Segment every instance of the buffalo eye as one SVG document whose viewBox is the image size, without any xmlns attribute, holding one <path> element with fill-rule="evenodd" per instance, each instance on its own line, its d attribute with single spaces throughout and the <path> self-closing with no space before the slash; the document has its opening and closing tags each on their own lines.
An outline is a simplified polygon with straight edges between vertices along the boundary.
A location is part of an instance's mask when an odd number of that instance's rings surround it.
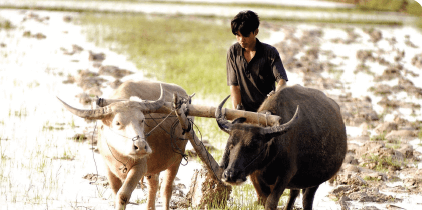
<svg viewBox="0 0 422 210">
<path fill-rule="evenodd" d="M 233 144 L 230 144 L 229 146 L 229 150 L 233 149 L 234 148 Z"/>
</svg>

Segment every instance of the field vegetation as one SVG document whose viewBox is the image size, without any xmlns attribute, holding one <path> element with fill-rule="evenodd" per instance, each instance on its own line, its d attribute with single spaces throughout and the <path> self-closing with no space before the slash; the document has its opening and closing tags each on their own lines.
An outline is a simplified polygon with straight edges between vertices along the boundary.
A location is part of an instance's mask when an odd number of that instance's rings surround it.
<svg viewBox="0 0 422 210">
<path fill-rule="evenodd" d="M 422 7 L 418 1 L 412 0 L 326 0 L 329 1 L 347 3 L 353 4 L 357 5 L 354 11 L 363 12 L 397 12 L 414 16 L 419 17 L 416 23 L 417 27 L 422 28 Z"/>
<path fill-rule="evenodd" d="M 228 24 L 222 25 L 214 24 L 212 20 L 206 21 L 200 21 L 193 17 L 183 17 L 149 16 L 134 14 L 113 14 L 97 15 L 89 14 L 81 19 L 82 24 L 87 25 L 89 29 L 88 34 L 89 40 L 94 42 L 98 45 L 109 47 L 113 44 L 117 44 L 115 48 L 118 52 L 129 56 L 130 60 L 135 61 L 138 68 L 146 71 L 148 77 L 155 78 L 162 81 L 179 84 L 190 93 L 196 92 L 201 97 L 218 94 L 223 97 L 228 92 L 228 88 L 225 82 L 225 68 L 226 52 L 229 45 L 235 41 Z"/>
<path fill-rule="evenodd" d="M 347 3 L 356 5 L 355 7 L 347 8 L 324 8 L 302 7 L 279 5 L 264 4 L 257 1 L 256 3 L 227 3 L 201 2 L 170 1 L 160 0 L 145 0 L 141 1 L 135 0 L 123 0 L 119 2 L 160 4 L 187 5 L 219 6 L 254 9 L 262 8 L 275 9 L 288 12 L 291 11 L 303 11 L 327 13 L 333 12 L 348 13 L 367 15 L 375 15 L 381 12 L 398 12 L 418 17 L 421 17 L 414 23 L 420 28 L 422 28 L 422 8 L 419 3 L 414 0 L 334 0 L 325 0 L 329 1 Z M 334 18 L 325 19 L 311 18 L 297 18 L 261 18 L 266 20 L 287 21 L 291 22 L 328 23 L 338 23 L 361 24 L 393 25 L 403 25 L 402 20 L 376 20 L 364 19 Z M 59 11 L 88 12 L 96 13 L 105 11 L 97 11 L 96 9 L 68 8 L 59 6 L 46 8 L 32 5 L 34 6 L 18 6 L 17 8 L 23 9 L 35 9 Z M 92 1 L 102 1 L 106 2 L 114 0 L 89 0 Z M 7 6 L 4 8 L 16 8 L 13 6 Z M 85 0 L 74 0 L 77 1 L 87 1 Z M 198 16 L 206 17 L 207 16 L 197 15 Z M 39 1 L 47 1 L 45 0 L 36 0 Z"/>
<path fill-rule="evenodd" d="M 103 13 L 93 13 L 87 12 L 78 20 L 84 27 L 89 40 L 102 47 L 109 48 L 121 54 L 127 55 L 130 61 L 134 62 L 139 70 L 145 72 L 147 79 L 155 79 L 166 82 L 175 83 L 183 87 L 189 94 L 197 93 L 193 99 L 194 103 L 213 106 L 230 93 L 226 83 L 226 76 L 225 65 L 227 48 L 236 40 L 229 29 L 229 20 L 210 17 L 169 16 L 133 14 Z M 55 165 L 82 157 L 77 147 L 65 147 L 61 145 L 62 139 L 53 134 L 76 126 L 74 120 L 70 122 L 42 122 L 39 131 L 47 138 L 48 144 L 46 148 L 41 148 L 36 137 L 31 146 L 25 146 L 24 151 L 33 151 L 24 157 L 30 161 L 23 160 L 13 162 L 5 160 L 14 159 L 19 155 L 8 152 L 8 139 L 15 136 L 1 136 L 0 147 L 1 168 L 0 173 L 0 183 L 4 186 L 1 193 L 7 195 L 6 199 L 16 202 L 47 203 L 60 195 L 62 176 L 66 171 Z M 395 1 L 391 4 L 393 0 L 381 1 L 370 0 L 364 1 L 350 0 L 350 3 L 357 3 L 358 9 L 350 12 L 370 13 L 376 11 L 386 11 L 403 12 L 413 15 L 422 14 L 420 7 L 417 2 L 409 0 Z M 196 133 L 204 140 L 210 140 L 217 149 L 210 151 L 214 158 L 220 161 L 228 135 L 218 129 L 214 119 L 196 118 L 195 123 L 199 129 Z M 263 209 L 255 204 L 256 196 L 254 188 L 251 184 L 247 183 L 241 186 L 233 188 L 232 197 L 227 208 L 232 209 Z M 14 180 L 7 168 L 17 171 L 24 171 L 24 175 L 38 181 L 33 185 L 43 185 L 34 188 L 31 182 L 28 188 L 23 191 L 17 191 L 18 186 L 13 186 Z M 9 116 L 0 122 L 2 124 L 11 119 L 31 118 L 34 111 L 26 106 L 15 109 L 8 109 Z M 390 166 L 401 167 L 393 160 L 371 155 L 367 157 L 377 170 L 384 171 Z M 10 22 L 0 22 L 0 30 L 12 28 Z M 27 86 L 30 90 L 39 88 L 40 84 L 30 82 Z M 385 140 L 385 133 L 372 138 L 372 140 Z M 265 39 L 266 33 L 260 33 L 259 39 Z M 69 199 L 77 207 L 77 200 Z M 14 86 L 23 86 L 15 81 Z M 260 5 L 251 5 L 251 7 L 260 7 Z M 280 204 L 287 198 L 280 199 Z M 337 23 L 342 20 L 332 20 Z M 420 132 L 418 137 L 422 139 Z M 84 158 L 81 162 L 87 162 Z"/>
</svg>

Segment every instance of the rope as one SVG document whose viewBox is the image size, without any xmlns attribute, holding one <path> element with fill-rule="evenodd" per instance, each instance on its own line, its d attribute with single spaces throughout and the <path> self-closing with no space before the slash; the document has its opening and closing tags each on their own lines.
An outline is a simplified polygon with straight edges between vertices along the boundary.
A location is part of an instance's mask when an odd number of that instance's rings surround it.
<svg viewBox="0 0 422 210">
<path fill-rule="evenodd" d="M 127 168 L 126 164 L 129 162 L 130 158 L 128 160 L 126 163 L 124 163 L 115 157 L 112 151 L 111 150 L 110 145 L 109 147 L 108 141 L 106 141 L 108 148 L 110 152 L 115 159 L 116 160 L 121 163 L 124 167 L 119 168 L 120 171 L 121 169 L 123 173 L 126 173 L 128 169 Z"/>
<path fill-rule="evenodd" d="M 93 158 L 96 171 L 96 175 L 94 183 L 96 183 L 98 180 L 98 175 L 99 177 L 97 165 L 95 158 L 94 149 L 94 135 L 97 125 L 97 121 L 95 121 L 94 131 L 93 131 L 91 140 L 91 144 L 92 156 Z M 98 192 L 99 192 L 98 185 L 96 185 L 97 191 Z"/>
<path fill-rule="evenodd" d="M 265 149 L 262 149 L 258 155 L 246 166 L 245 165 L 245 170 L 248 166 L 249 168 L 249 164 L 250 165 L 262 154 Z"/>
<path fill-rule="evenodd" d="M 171 111 L 166 117 L 160 118 L 153 118 L 150 113 L 149 115 L 149 119 L 152 119 L 157 125 L 152 128 L 146 135 L 145 133 L 145 139 L 142 139 L 146 141 L 146 138 L 151 135 L 151 134 L 155 129 L 159 127 L 163 130 L 169 135 L 170 135 L 171 140 L 171 144 L 173 152 L 174 152 L 181 155 L 182 157 L 186 162 L 186 164 L 184 164 L 180 163 L 185 167 L 188 163 L 188 155 L 184 154 L 180 148 L 175 144 L 175 140 L 177 139 L 182 140 L 188 140 L 178 137 L 179 138 L 174 137 L 175 135 L 175 131 L 178 124 L 178 120 L 173 123 L 170 133 L 160 125 L 173 113 Z M 116 157 L 111 150 L 111 149 L 109 145 L 107 141 L 107 145 L 108 147 L 110 152 L 114 158 L 116 160 L 122 164 L 123 166 L 124 167 L 118 169 L 120 170 L 124 173 L 126 173 L 128 169 L 126 165 L 129 161 L 130 159 L 125 163 L 121 161 L 117 158 Z M 131 138 L 120 134 L 107 127 L 109 129 L 114 133 L 128 139 L 132 139 L 134 141 L 140 138 L 139 134 L 135 137 Z M 164 119 L 160 122 L 157 122 L 156 119 Z M 144 122 L 148 127 L 152 127 L 145 122 Z"/>
<path fill-rule="evenodd" d="M 155 120 L 160 118 L 153 118 L 150 113 L 149 116 L 151 117 L 148 119 L 152 119 L 158 125 L 154 127 L 154 129 L 159 126 L 159 127 L 169 135 L 170 135 L 171 141 L 172 151 L 182 156 L 182 160 L 183 158 L 186 162 L 185 164 L 181 163 L 181 165 L 186 166 L 188 163 L 188 155 L 184 154 L 182 151 L 175 143 L 176 140 L 189 140 L 187 139 L 178 137 L 174 137 L 176 136 L 175 134 L 176 128 L 179 123 L 179 121 L 178 120 L 174 121 L 169 132 L 161 126 L 161 122 L 160 124 Z M 148 127 L 153 127 L 151 126 L 150 126 L 145 123 Z M 168 116 L 166 117 L 170 116 L 171 112 Z M 191 122 L 190 120 L 189 122 Z M 190 125 L 189 127 L 191 127 Z"/>
<path fill-rule="evenodd" d="M 156 128 L 160 126 L 162 129 L 161 124 L 173 113 L 171 112 L 159 123 L 156 122 L 155 119 L 152 118 L 151 114 L 149 114 L 152 119 L 158 124 L 154 127 L 146 134 L 145 135 L 147 138 L 150 134 L 151 136 L 151 134 Z M 146 124 L 145 121 L 144 123 Z"/>
<path fill-rule="evenodd" d="M 96 176 L 92 179 L 96 180 L 92 183 L 96 183 L 98 181 L 98 177 L 99 177 L 97 164 L 95 159 L 94 146 L 94 135 L 96 131 L 97 123 L 97 121 L 95 121 L 94 129 L 92 134 L 91 143 L 92 156 L 94 163 L 96 171 Z M 96 184 L 97 193 L 99 193 L 100 192 L 98 188 L 98 184 Z M 94 108 L 92 104 L 91 105 L 91 110 L 95 109 Z"/>
<path fill-rule="evenodd" d="M 186 163 L 184 164 L 181 162 L 180 164 L 184 166 L 186 166 L 188 163 L 188 155 L 187 155 L 177 146 L 176 141 L 177 139 L 182 140 L 186 140 L 188 139 L 183 139 L 179 137 L 175 137 L 176 127 L 178 126 L 179 122 L 177 119 L 176 121 L 174 121 L 171 127 L 171 136 L 170 134 L 171 140 L 171 144 L 173 152 L 182 156 L 182 159 L 186 161 Z"/>
</svg>

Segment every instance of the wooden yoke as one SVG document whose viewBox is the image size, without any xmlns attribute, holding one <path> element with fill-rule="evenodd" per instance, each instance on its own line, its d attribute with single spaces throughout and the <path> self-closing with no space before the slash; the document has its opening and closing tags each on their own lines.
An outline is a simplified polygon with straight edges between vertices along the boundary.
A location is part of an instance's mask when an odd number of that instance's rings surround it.
<svg viewBox="0 0 422 210">
<path fill-rule="evenodd" d="M 274 115 L 247 111 L 230 109 L 223 108 L 222 111 L 224 113 L 227 120 L 233 120 L 240 117 L 245 117 L 247 123 L 256 124 L 263 126 L 267 126 L 280 125 L 281 117 Z M 216 107 L 199 105 L 185 104 L 186 110 L 187 110 L 185 114 L 188 116 L 204 117 L 209 118 L 215 118 L 215 112 L 217 108 Z M 163 106 L 159 109 L 154 112 L 157 113 L 163 113 L 168 114 L 172 110 L 173 104 L 169 102 L 165 102 Z"/>
<path fill-rule="evenodd" d="M 236 110 L 223 108 L 222 111 L 224 113 L 227 120 L 233 120 L 240 117 L 245 117 L 247 123 L 256 124 L 263 126 L 267 126 L 280 125 L 281 117 L 274 115 L 269 114 L 252 112 L 248 111 Z M 185 111 L 186 111 L 185 115 L 190 116 L 202 117 L 211 118 L 215 118 L 216 107 L 199 105 L 185 104 L 186 108 Z M 123 101 L 129 101 L 126 99 L 109 99 L 95 98 L 97 99 L 92 99 L 95 103 L 101 107 L 103 107 L 112 103 Z M 173 109 L 173 102 L 165 102 L 163 106 L 153 113 L 158 113 L 169 114 Z"/>
<path fill-rule="evenodd" d="M 179 99 L 176 93 L 173 96 L 173 102 L 165 102 L 163 106 L 153 113 L 160 113 L 173 115 L 177 116 L 182 128 L 185 132 L 186 137 L 188 138 L 201 160 L 206 166 L 209 171 L 212 172 L 213 176 L 217 181 L 221 182 L 221 176 L 223 171 L 213 157 L 211 156 L 202 143 L 197 137 L 192 127 L 189 123 L 187 116 L 195 116 L 200 117 L 215 118 L 216 107 L 196 105 L 188 104 L 186 99 Z M 239 110 L 227 109 L 223 108 L 221 112 L 225 113 L 226 120 L 233 120 L 240 117 L 245 117 L 247 123 L 258 124 L 262 126 L 267 126 L 280 125 L 281 117 L 269 114 L 252 112 Z M 102 107 L 116 102 L 127 101 L 127 99 L 107 99 L 97 98 L 92 100 L 98 105 Z"/>
</svg>

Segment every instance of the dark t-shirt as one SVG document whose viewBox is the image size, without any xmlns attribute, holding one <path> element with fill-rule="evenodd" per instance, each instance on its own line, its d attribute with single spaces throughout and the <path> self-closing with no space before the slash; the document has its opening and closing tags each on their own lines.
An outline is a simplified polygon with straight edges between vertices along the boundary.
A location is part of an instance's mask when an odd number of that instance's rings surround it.
<svg viewBox="0 0 422 210">
<path fill-rule="evenodd" d="M 240 87 L 241 99 L 242 104 L 247 111 L 257 111 L 262 102 L 267 98 L 267 94 L 273 90 L 275 90 L 275 82 L 277 82 L 281 79 L 288 81 L 287 76 L 278 52 L 275 48 L 256 39 L 256 53 L 249 63 L 246 60 L 243 54 L 244 49 L 237 43 L 233 44 L 229 49 L 227 53 L 227 85 L 231 86 L 232 85 Z"/>
</svg>

